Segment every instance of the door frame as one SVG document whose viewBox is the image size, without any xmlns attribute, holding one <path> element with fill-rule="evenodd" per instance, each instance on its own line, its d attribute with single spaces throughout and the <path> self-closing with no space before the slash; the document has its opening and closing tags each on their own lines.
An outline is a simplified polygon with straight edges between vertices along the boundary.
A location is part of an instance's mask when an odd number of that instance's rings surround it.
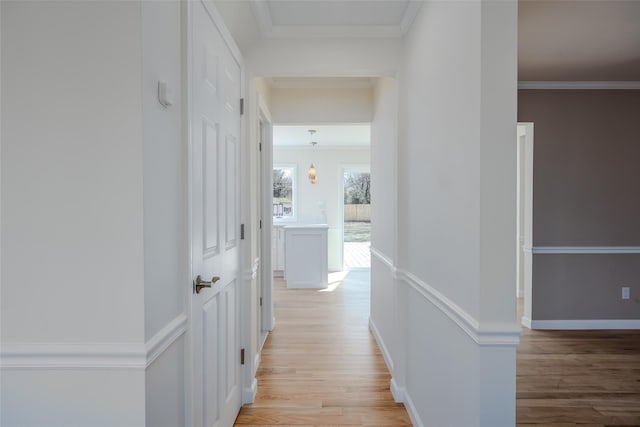
<svg viewBox="0 0 640 427">
<path fill-rule="evenodd" d="M 269 110 L 263 98 L 258 93 L 257 100 L 258 123 L 262 147 L 260 159 L 261 167 L 261 176 L 258 176 L 258 198 L 261 205 L 262 225 L 259 253 L 261 264 L 259 283 L 263 299 L 261 326 L 259 331 L 260 339 L 258 353 L 260 353 L 268 335 L 268 332 L 273 330 L 275 323 L 275 319 L 273 307 L 273 276 L 271 246 L 273 223 L 272 206 L 273 170 L 273 124 Z"/>
<path fill-rule="evenodd" d="M 193 269 L 192 236 L 193 230 L 192 213 L 192 194 L 194 185 L 191 172 L 193 167 L 192 157 L 193 153 L 191 126 L 191 119 L 193 114 L 192 101 L 193 47 L 192 36 L 193 30 L 192 1 L 181 2 L 181 32 L 182 36 L 181 45 L 182 52 L 181 83 L 182 94 L 181 99 L 183 108 L 182 123 L 182 133 L 186 150 L 185 168 L 183 177 L 186 183 L 187 225 L 187 251 L 184 259 L 186 272 L 184 293 L 185 297 L 184 311 L 187 317 L 187 329 L 185 334 L 184 361 L 184 420 L 186 426 L 191 426 L 194 418 L 194 380 L 192 322 L 192 311 L 193 277 L 195 277 Z M 240 94 L 243 99 L 246 93 L 245 80 L 245 65 L 240 51 L 224 23 L 212 0 L 199 0 L 210 14 L 213 21 L 234 58 L 240 66 Z M 244 286 L 240 286 L 237 302 L 240 315 L 239 340 L 242 348 L 249 347 L 242 332 L 246 314 L 251 308 L 246 306 Z M 239 139 L 240 155 L 240 163 L 243 163 L 242 154 L 246 139 L 245 133 L 246 119 L 246 113 L 240 119 Z M 246 268 L 244 256 L 244 246 L 241 239 L 239 250 L 239 264 L 238 279 L 241 283 L 244 279 L 242 273 Z M 241 366 L 239 382 L 241 386 L 247 376 L 249 364 Z M 238 219 L 241 224 L 246 207 L 240 197 Z M 243 175 L 239 172 L 239 188 L 242 188 Z M 241 399 L 243 395 L 241 388 Z"/>
<path fill-rule="evenodd" d="M 534 123 L 530 122 L 517 123 L 517 216 L 516 220 L 518 225 L 516 234 L 517 292 L 518 296 L 523 298 L 523 315 L 521 321 L 522 325 L 531 328 L 532 296 L 532 257 L 533 235 L 533 209 L 534 147 Z M 520 228 L 524 229 L 523 242 L 520 241 Z M 523 263 L 520 262 L 521 250 L 523 254 Z"/>
<path fill-rule="evenodd" d="M 341 205 L 340 214 L 341 238 L 341 257 L 342 269 L 344 269 L 344 222 L 345 224 L 344 217 L 344 176 L 345 172 L 349 171 L 365 173 L 369 173 L 371 176 L 371 162 L 365 163 L 355 163 L 341 163 L 339 170 L 339 187 L 340 207 Z M 370 145 L 368 150 L 371 150 Z"/>
</svg>

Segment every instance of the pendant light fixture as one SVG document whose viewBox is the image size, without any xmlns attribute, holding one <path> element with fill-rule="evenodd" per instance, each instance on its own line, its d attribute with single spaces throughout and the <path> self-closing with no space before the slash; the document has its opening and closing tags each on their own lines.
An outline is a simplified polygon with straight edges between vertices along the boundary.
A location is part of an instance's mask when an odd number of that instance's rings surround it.
<svg viewBox="0 0 640 427">
<path fill-rule="evenodd" d="M 308 171 L 308 177 L 311 184 L 316 184 L 317 182 L 317 172 L 312 162 Z M 313 141 L 313 135 L 315 134 L 316 130 L 310 129 L 308 131 L 310 135 L 310 144 L 313 148 L 318 143 L 315 141 Z"/>
</svg>

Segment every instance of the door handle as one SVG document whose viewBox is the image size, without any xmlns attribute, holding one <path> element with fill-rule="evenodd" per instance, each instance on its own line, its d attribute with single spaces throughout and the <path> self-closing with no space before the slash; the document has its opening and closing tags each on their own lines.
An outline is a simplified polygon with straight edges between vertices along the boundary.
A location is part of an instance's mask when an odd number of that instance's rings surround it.
<svg viewBox="0 0 640 427">
<path fill-rule="evenodd" d="M 217 276 L 212 277 L 211 281 L 204 281 L 201 277 L 199 274 L 193 284 L 195 293 L 199 294 L 202 289 L 205 288 L 211 288 L 213 284 L 214 284 L 221 279 Z"/>
</svg>

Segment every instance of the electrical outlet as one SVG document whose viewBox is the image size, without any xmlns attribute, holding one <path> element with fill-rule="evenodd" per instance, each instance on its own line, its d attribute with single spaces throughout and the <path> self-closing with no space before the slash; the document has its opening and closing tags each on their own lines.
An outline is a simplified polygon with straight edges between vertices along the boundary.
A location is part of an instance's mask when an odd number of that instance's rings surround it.
<svg viewBox="0 0 640 427">
<path fill-rule="evenodd" d="M 630 288 L 625 286 L 623 286 L 622 289 L 622 298 L 623 300 L 627 300 L 630 299 Z"/>
</svg>

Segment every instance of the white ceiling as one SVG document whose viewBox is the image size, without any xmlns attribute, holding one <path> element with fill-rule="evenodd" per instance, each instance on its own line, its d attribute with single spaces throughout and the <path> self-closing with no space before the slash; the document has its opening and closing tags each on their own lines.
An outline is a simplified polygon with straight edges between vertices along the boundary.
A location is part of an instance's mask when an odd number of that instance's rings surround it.
<svg viewBox="0 0 640 427">
<path fill-rule="evenodd" d="M 640 0 L 519 0 L 519 34 L 518 38 L 519 80 L 623 80 L 640 80 Z M 262 38 L 276 37 L 287 38 L 322 37 L 400 37 L 407 31 L 423 2 L 416 0 L 216 0 L 216 4 L 228 27 L 242 51 L 246 51 Z"/>
<path fill-rule="evenodd" d="M 367 148 L 370 144 L 370 124 L 353 124 L 351 125 L 288 125 L 274 126 L 273 131 L 273 141 L 274 147 L 289 147 L 321 149 L 332 148 Z M 316 133 L 313 136 L 313 140 L 318 143 L 315 147 L 311 147 L 309 129 L 315 129 Z"/>
</svg>

